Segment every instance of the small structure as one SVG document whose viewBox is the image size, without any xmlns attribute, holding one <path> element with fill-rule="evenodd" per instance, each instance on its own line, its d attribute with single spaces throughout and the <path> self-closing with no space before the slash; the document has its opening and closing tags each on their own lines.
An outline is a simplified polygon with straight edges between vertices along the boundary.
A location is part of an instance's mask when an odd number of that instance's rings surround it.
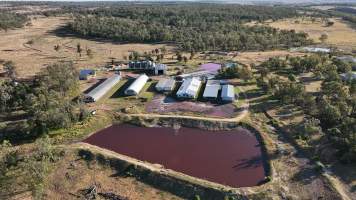
<svg viewBox="0 0 356 200">
<path fill-rule="evenodd" d="M 226 62 L 228 63 L 224 63 L 222 66 L 222 68 L 231 68 L 236 67 L 239 65 L 237 63 L 233 62 Z"/>
<path fill-rule="evenodd" d="M 149 79 L 149 77 L 145 74 L 141 74 L 125 91 L 125 94 L 128 95 L 132 96 L 134 95 L 138 95 Z"/>
<path fill-rule="evenodd" d="M 223 101 L 227 101 L 231 102 L 235 100 L 235 95 L 234 86 L 230 85 L 224 85 L 223 84 L 222 89 L 221 97 Z"/>
<path fill-rule="evenodd" d="M 349 81 L 356 80 L 356 72 L 350 72 L 346 73 L 340 74 L 340 78 L 344 81 Z"/>
<path fill-rule="evenodd" d="M 84 101 L 88 103 L 91 102 L 95 102 L 99 100 L 102 97 L 120 81 L 121 77 L 121 76 L 116 74 L 111 77 L 107 79 L 91 91 L 89 93 L 84 95 Z"/>
<path fill-rule="evenodd" d="M 193 99 L 197 97 L 198 95 L 199 90 L 201 85 L 201 81 L 196 77 L 192 77 L 194 78 L 186 79 L 184 80 L 182 84 L 178 90 L 176 94 L 178 98 L 186 98 Z"/>
<path fill-rule="evenodd" d="M 203 71 L 198 71 L 186 74 L 179 75 L 179 78 L 184 79 L 190 79 L 194 77 L 200 77 L 200 79 L 204 79 L 207 80 L 215 78 L 216 74 L 217 74 L 217 72 L 211 71 L 201 70 Z"/>
<path fill-rule="evenodd" d="M 96 75 L 96 71 L 92 69 L 82 69 L 81 71 L 80 69 L 79 78 L 81 80 L 87 80 L 95 77 Z"/>
<path fill-rule="evenodd" d="M 290 50 L 293 51 L 299 51 L 303 52 L 318 53 L 330 53 L 331 51 L 331 49 L 330 48 L 314 47 L 303 47 L 299 48 L 294 48 Z"/>
<path fill-rule="evenodd" d="M 221 88 L 220 81 L 218 80 L 208 80 L 206 84 L 205 91 L 204 89 L 203 97 L 207 99 L 217 99 L 218 95 L 219 92 Z"/>
<path fill-rule="evenodd" d="M 350 63 L 351 66 L 353 70 L 356 70 L 356 57 L 350 56 L 341 56 L 336 58 L 338 58 L 338 59 L 345 62 Z"/>
<path fill-rule="evenodd" d="M 162 92 L 172 92 L 175 86 L 176 82 L 174 79 L 161 79 L 157 84 L 155 87 L 157 91 Z"/>
<path fill-rule="evenodd" d="M 128 67 L 129 69 L 140 70 L 144 70 L 149 71 L 155 75 L 166 74 L 167 66 L 163 64 L 157 64 L 151 61 L 131 61 L 128 63 Z"/>
</svg>

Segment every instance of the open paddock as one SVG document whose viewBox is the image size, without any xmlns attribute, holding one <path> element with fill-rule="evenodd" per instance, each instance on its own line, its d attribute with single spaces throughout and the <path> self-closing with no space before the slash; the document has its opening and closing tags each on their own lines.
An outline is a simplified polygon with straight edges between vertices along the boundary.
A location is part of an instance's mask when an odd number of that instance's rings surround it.
<svg viewBox="0 0 356 200">
<path fill-rule="evenodd" d="M 275 22 L 269 23 L 269 25 L 275 28 L 290 30 L 294 30 L 298 32 L 307 32 L 311 39 L 312 39 L 316 42 L 320 42 L 319 38 L 323 34 L 327 34 L 329 38 L 325 41 L 327 45 L 333 45 L 338 47 L 342 49 L 349 50 L 356 47 L 356 30 L 351 28 L 348 24 L 340 19 L 336 18 L 331 19 L 335 24 L 331 26 L 325 26 L 325 23 L 322 22 L 321 19 L 317 19 L 316 18 L 314 22 L 311 18 L 293 18 L 287 19 L 279 20 Z"/>
<path fill-rule="evenodd" d="M 103 66 L 113 58 L 116 60 L 121 60 L 128 56 L 131 51 L 136 51 L 141 53 L 146 52 L 151 52 L 152 50 L 166 46 L 167 50 L 173 47 L 162 44 L 122 44 L 111 41 L 99 40 L 90 40 L 63 34 L 57 34 L 55 31 L 64 26 L 70 19 L 67 17 L 44 17 L 38 16 L 31 19 L 31 25 L 21 29 L 10 30 L 6 32 L 0 30 L 0 58 L 4 60 L 12 60 L 16 65 L 16 70 L 19 77 L 27 77 L 32 76 L 39 72 L 43 67 L 61 60 L 72 60 L 78 68 L 91 68 Z M 83 50 L 81 57 L 77 52 L 77 44 L 80 44 Z M 93 53 L 92 57 L 87 55 L 86 49 L 90 49 Z M 56 52 L 54 46 L 59 44 L 60 48 Z"/>
</svg>

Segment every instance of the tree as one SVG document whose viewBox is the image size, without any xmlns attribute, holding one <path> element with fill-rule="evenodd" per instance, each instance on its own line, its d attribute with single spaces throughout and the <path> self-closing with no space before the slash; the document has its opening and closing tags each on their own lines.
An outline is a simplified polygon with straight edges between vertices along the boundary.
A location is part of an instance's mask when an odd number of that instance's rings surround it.
<svg viewBox="0 0 356 200">
<path fill-rule="evenodd" d="M 184 63 L 187 63 L 188 61 L 188 59 L 185 55 L 183 58 Z"/>
<path fill-rule="evenodd" d="M 54 46 L 54 49 L 57 53 L 59 51 L 61 47 L 60 46 L 59 44 L 58 44 Z"/>
<path fill-rule="evenodd" d="M 0 110 L 1 112 L 5 112 L 10 110 L 10 106 L 9 104 L 12 99 L 13 88 L 10 84 L 2 83 L 0 86 Z"/>
<path fill-rule="evenodd" d="M 179 52 L 176 53 L 177 59 L 180 63 L 183 59 L 182 54 Z"/>
<path fill-rule="evenodd" d="M 167 53 L 167 50 L 165 46 L 163 46 L 162 48 L 161 46 L 161 51 L 163 55 Z"/>
<path fill-rule="evenodd" d="M 7 61 L 3 64 L 4 68 L 4 69 L 10 78 L 13 80 L 16 78 L 16 68 L 15 64 L 11 61 Z"/>
<path fill-rule="evenodd" d="M 324 33 L 320 36 L 319 40 L 323 43 L 325 43 L 328 38 L 328 35 Z"/>
<path fill-rule="evenodd" d="M 246 82 L 252 78 L 253 78 L 253 74 L 251 69 L 247 66 L 242 66 L 239 71 L 238 74 L 239 72 L 239 78 L 243 79 Z"/>
<path fill-rule="evenodd" d="M 19 160 L 19 156 L 18 149 L 12 146 L 10 142 L 6 140 L 5 139 L 0 146 L 0 196 L 4 197 L 7 196 L 12 196 L 15 192 L 13 187 L 11 187 L 12 185 L 17 183 L 15 182 L 15 177 L 13 176 L 9 173 L 12 169 L 14 167 L 18 164 Z"/>
<path fill-rule="evenodd" d="M 189 57 L 190 60 L 194 59 L 195 54 L 196 53 L 192 50 L 190 54 L 190 59 Z"/>
<path fill-rule="evenodd" d="M 82 52 L 83 50 L 80 43 L 78 43 L 77 46 L 77 52 L 79 55 L 80 58 L 82 56 Z"/>
<path fill-rule="evenodd" d="M 87 56 L 91 59 L 94 57 L 93 51 L 91 49 L 87 48 L 86 51 Z"/>
</svg>

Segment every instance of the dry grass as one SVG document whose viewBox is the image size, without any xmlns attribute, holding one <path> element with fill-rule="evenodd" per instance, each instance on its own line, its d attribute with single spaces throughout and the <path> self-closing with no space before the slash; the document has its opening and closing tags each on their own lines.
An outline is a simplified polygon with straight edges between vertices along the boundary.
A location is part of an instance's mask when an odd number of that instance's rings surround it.
<svg viewBox="0 0 356 200">
<path fill-rule="evenodd" d="M 78 160 L 77 156 L 72 151 L 67 151 L 66 154 L 56 165 L 48 179 L 48 184 L 46 188 L 46 199 L 75 199 L 76 195 L 80 195 L 80 190 L 86 189 L 95 184 L 98 192 L 113 193 L 127 197 L 131 200 L 148 199 L 177 200 L 182 198 L 180 198 L 169 193 L 154 188 L 144 183 L 139 181 L 132 177 L 127 177 L 118 175 L 117 172 L 109 167 L 102 166 L 94 162 L 88 163 L 83 160 Z M 103 199 L 99 197 L 98 199 Z"/>
<path fill-rule="evenodd" d="M 277 57 L 275 56 L 283 57 L 288 55 L 293 56 L 301 56 L 305 55 L 305 53 L 291 52 L 284 50 L 278 50 L 274 51 L 256 52 L 243 52 L 238 54 L 238 56 L 234 57 L 233 60 L 249 65 L 253 63 L 257 65 L 267 60 L 272 57 Z"/>
<path fill-rule="evenodd" d="M 310 37 L 316 42 L 320 42 L 319 38 L 324 33 L 328 35 L 328 40 L 327 38 L 326 44 L 330 45 L 334 45 L 338 47 L 343 49 L 348 50 L 352 48 L 356 48 L 356 30 L 352 29 L 348 24 L 339 19 L 334 18 L 330 20 L 335 22 L 333 26 L 327 27 L 322 22 L 319 18 L 314 22 L 312 22 L 311 18 L 293 18 L 291 19 L 285 19 L 274 22 L 269 24 L 270 26 L 281 29 L 285 29 L 290 30 L 294 29 L 298 32 L 304 32 L 308 33 Z"/>
<path fill-rule="evenodd" d="M 17 72 L 20 77 L 25 77 L 33 75 L 40 71 L 40 69 L 49 64 L 62 60 L 73 60 L 78 68 L 97 67 L 102 66 L 111 61 L 111 58 L 122 59 L 126 56 L 128 56 L 130 51 L 149 52 L 156 48 L 160 48 L 167 45 L 159 44 L 121 44 L 108 41 L 96 41 L 66 36 L 61 37 L 54 34 L 52 32 L 65 24 L 68 20 L 68 18 L 62 17 L 51 17 L 47 18 L 40 17 L 31 19 L 32 26 L 28 26 L 22 29 L 11 30 L 7 32 L 0 32 L 0 58 L 6 60 L 10 60 L 14 61 L 17 67 Z M 79 42 L 83 50 L 82 57 L 79 57 L 76 51 L 76 47 Z M 85 48 L 91 49 L 94 53 L 93 58 L 89 58 L 86 54 Z M 60 45 L 60 49 L 58 52 L 54 50 L 54 45 Z M 26 44 L 31 40 L 33 44 Z M 167 50 L 172 47 L 167 46 Z"/>
</svg>

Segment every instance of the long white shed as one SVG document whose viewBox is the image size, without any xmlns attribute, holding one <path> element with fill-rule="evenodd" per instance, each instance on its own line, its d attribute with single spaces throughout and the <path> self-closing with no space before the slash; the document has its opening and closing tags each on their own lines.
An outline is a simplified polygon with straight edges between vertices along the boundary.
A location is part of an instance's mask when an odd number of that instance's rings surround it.
<svg viewBox="0 0 356 200">
<path fill-rule="evenodd" d="M 116 74 L 111 77 L 106 79 L 105 81 L 100 84 L 95 88 L 89 92 L 90 93 L 84 95 L 84 101 L 88 103 L 91 102 L 95 102 L 99 100 L 101 98 L 121 80 L 121 76 Z"/>
<path fill-rule="evenodd" d="M 128 95 L 132 96 L 134 95 L 138 95 L 145 85 L 149 79 L 149 78 L 146 74 L 142 74 L 125 90 L 125 94 Z"/>
</svg>

